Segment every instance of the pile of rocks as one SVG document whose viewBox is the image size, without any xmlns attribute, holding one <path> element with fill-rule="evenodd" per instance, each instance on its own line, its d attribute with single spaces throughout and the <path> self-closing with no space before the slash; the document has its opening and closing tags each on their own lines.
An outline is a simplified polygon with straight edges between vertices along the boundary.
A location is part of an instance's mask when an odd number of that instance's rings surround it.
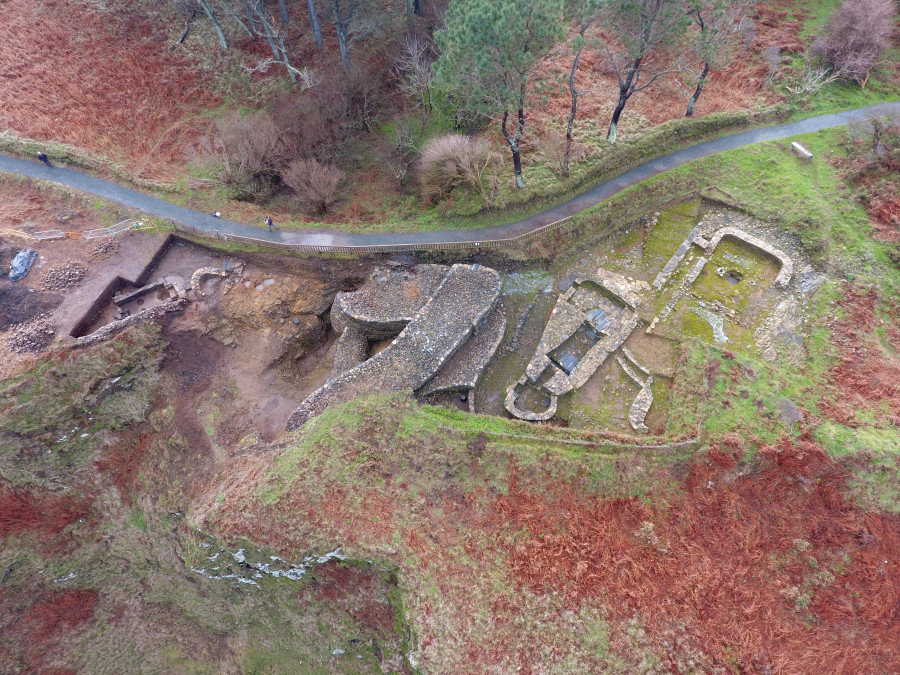
<svg viewBox="0 0 900 675">
<path fill-rule="evenodd" d="M 29 322 L 16 325 L 11 330 L 11 335 L 8 340 L 8 345 L 15 353 L 39 353 L 48 348 L 52 342 L 55 334 L 55 329 L 50 319 L 45 317 L 36 319 Z"/>
<path fill-rule="evenodd" d="M 93 249 L 90 253 L 91 258 L 96 260 L 110 257 L 118 251 L 120 243 L 119 241 L 113 238 L 108 238 L 100 241 Z"/>
<path fill-rule="evenodd" d="M 62 290 L 73 286 L 82 280 L 87 271 L 87 267 L 79 262 L 69 260 L 63 265 L 52 267 L 48 270 L 43 280 L 44 287 L 49 290 Z"/>
</svg>

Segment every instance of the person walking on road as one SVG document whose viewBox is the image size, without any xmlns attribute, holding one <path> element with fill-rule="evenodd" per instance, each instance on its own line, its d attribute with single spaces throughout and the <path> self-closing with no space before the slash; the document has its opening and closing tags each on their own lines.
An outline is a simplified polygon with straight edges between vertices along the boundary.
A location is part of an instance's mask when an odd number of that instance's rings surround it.
<svg viewBox="0 0 900 675">
<path fill-rule="evenodd" d="M 53 165 L 50 162 L 47 156 L 47 155 L 42 152 L 38 152 L 37 155 L 38 160 L 40 161 L 47 166 L 47 167 L 52 168 Z"/>
<path fill-rule="evenodd" d="M 267 216 L 265 220 L 266 225 L 268 226 L 268 230 L 271 232 L 275 229 L 279 229 L 275 226 L 273 221 L 271 217 Z"/>
</svg>

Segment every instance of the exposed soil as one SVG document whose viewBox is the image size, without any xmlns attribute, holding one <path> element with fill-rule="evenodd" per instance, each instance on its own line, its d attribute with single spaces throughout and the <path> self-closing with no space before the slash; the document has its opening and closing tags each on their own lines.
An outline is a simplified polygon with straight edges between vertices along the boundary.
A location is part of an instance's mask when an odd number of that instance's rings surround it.
<svg viewBox="0 0 900 675">
<path fill-rule="evenodd" d="M 196 459 L 208 461 L 213 458 L 214 450 L 209 437 L 197 417 L 197 405 L 200 399 L 212 391 L 214 380 L 219 380 L 224 357 L 225 347 L 211 339 L 190 333 L 181 333 L 172 331 L 167 334 L 168 345 L 163 368 L 175 376 L 175 385 L 170 401 L 174 408 L 174 418 L 175 428 L 186 440 L 188 445 L 196 455 Z"/>
<path fill-rule="evenodd" d="M 13 325 L 24 323 L 42 316 L 51 314 L 63 302 L 63 296 L 58 293 L 35 290 L 27 287 L 13 284 L 6 279 L 0 279 L 0 332 L 8 330 Z"/>
</svg>

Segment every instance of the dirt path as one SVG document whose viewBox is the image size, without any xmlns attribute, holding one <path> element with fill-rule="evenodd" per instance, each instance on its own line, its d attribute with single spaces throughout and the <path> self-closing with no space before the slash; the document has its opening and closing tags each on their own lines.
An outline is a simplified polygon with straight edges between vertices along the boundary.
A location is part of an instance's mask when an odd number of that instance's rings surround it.
<svg viewBox="0 0 900 675">
<path fill-rule="evenodd" d="M 581 194 L 551 209 L 519 221 L 489 228 L 408 233 L 370 234 L 351 234 L 322 230 L 270 231 L 213 217 L 72 169 L 58 167 L 48 168 L 36 161 L 0 155 L 0 170 L 59 183 L 189 227 L 196 228 L 212 235 L 218 233 L 250 237 L 263 241 L 304 246 L 322 252 L 351 247 L 387 246 L 413 250 L 422 245 L 435 244 L 490 242 L 520 236 L 562 219 L 579 213 L 631 186 L 690 161 L 716 153 L 760 142 L 784 138 L 844 125 L 850 122 L 900 112 L 900 102 L 887 102 L 881 104 L 733 134 L 701 143 L 652 160 L 597 185 Z"/>
</svg>

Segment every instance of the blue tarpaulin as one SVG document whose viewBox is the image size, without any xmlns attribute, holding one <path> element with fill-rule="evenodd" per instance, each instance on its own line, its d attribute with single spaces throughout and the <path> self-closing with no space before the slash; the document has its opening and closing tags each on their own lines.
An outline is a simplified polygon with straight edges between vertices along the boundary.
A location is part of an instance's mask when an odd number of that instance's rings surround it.
<svg viewBox="0 0 900 675">
<path fill-rule="evenodd" d="M 38 255 L 37 251 L 32 249 L 24 249 L 18 253 L 12 261 L 9 276 L 10 281 L 15 282 L 25 278 L 29 272 Z"/>
</svg>

